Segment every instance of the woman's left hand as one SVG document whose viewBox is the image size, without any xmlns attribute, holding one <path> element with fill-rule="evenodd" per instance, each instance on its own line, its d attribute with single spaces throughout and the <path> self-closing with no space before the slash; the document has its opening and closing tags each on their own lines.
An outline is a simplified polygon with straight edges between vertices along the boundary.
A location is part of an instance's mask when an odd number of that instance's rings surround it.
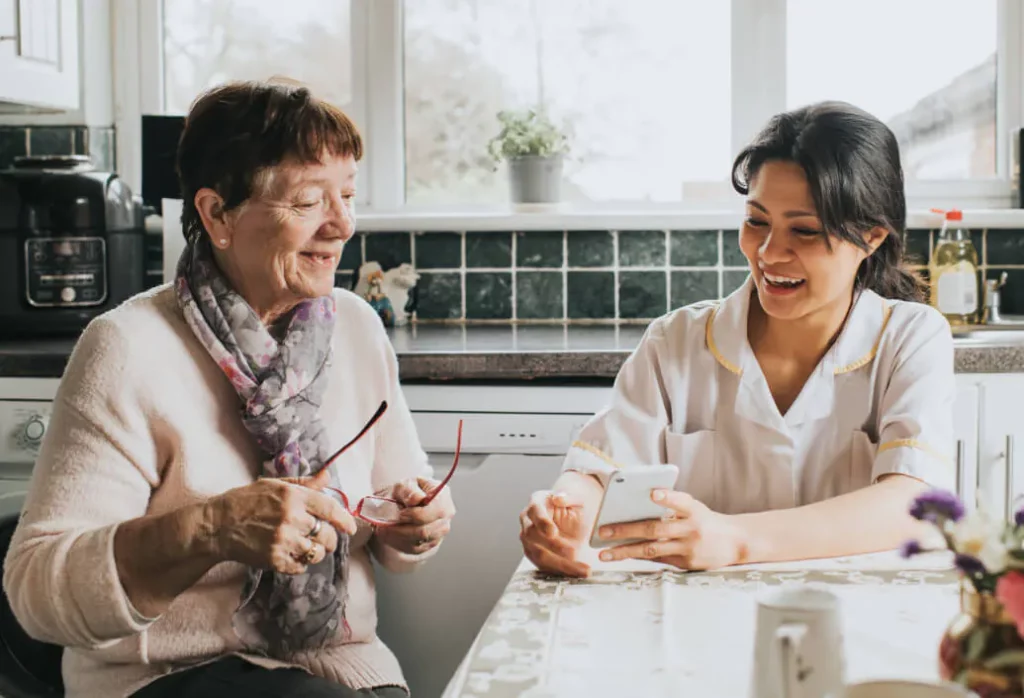
<svg viewBox="0 0 1024 698">
<path fill-rule="evenodd" d="M 424 553 L 438 546 L 449 531 L 455 509 L 450 492 L 446 486 L 426 507 L 420 505 L 430 491 L 441 483 L 427 478 L 419 478 L 415 480 L 403 481 L 395 485 L 390 496 L 404 506 L 401 523 L 389 526 L 381 526 L 377 528 L 376 535 L 381 542 L 401 552 L 412 554 Z"/>
<path fill-rule="evenodd" d="M 744 535 L 733 516 L 715 512 L 685 492 L 661 490 L 653 490 L 652 499 L 668 509 L 669 518 L 610 525 L 601 529 L 600 537 L 613 540 L 644 539 L 640 542 L 616 546 L 600 553 L 601 560 L 647 559 L 689 570 L 715 569 L 744 562 L 748 554 Z"/>
</svg>

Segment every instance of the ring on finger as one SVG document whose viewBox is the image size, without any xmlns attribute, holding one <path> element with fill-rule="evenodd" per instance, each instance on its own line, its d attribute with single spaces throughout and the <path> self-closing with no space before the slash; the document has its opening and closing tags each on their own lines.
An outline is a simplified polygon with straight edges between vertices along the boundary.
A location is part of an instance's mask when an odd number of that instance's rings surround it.
<svg viewBox="0 0 1024 698">
<path fill-rule="evenodd" d="M 314 524 L 312 528 L 307 535 L 308 538 L 314 538 L 318 535 L 322 528 L 323 522 L 320 518 L 314 516 Z"/>
<path fill-rule="evenodd" d="M 313 562 L 317 555 L 317 544 L 313 543 L 307 552 L 303 555 L 301 559 L 303 563 L 310 564 Z"/>
</svg>

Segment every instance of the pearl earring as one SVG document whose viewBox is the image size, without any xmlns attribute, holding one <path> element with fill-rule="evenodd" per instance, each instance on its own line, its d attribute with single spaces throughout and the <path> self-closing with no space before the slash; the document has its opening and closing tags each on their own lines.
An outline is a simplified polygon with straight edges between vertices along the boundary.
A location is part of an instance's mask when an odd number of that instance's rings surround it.
<svg viewBox="0 0 1024 698">
<path fill-rule="evenodd" d="M 223 239 L 223 238 L 219 240 L 219 241 L 221 245 L 226 245 L 227 243 L 227 239 Z"/>
</svg>

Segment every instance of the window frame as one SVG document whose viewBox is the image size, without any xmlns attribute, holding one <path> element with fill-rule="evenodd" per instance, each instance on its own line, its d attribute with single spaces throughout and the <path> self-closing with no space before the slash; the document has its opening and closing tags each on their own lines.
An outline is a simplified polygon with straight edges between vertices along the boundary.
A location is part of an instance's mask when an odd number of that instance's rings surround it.
<svg viewBox="0 0 1024 698">
<path fill-rule="evenodd" d="M 351 0 L 352 23 L 353 103 L 349 110 L 364 135 L 366 149 L 357 201 L 364 212 L 385 213 L 424 211 L 405 205 L 403 0 Z M 1017 0 L 997 0 L 997 44 L 996 177 L 983 179 L 915 181 L 906 185 L 909 209 L 956 206 L 973 209 L 1011 208 L 1015 206 L 1010 171 L 1011 134 L 1024 126 L 1024 5 Z M 786 108 L 786 0 L 731 0 L 731 152 L 738 152 L 770 117 Z M 164 112 L 162 25 L 164 0 L 116 0 L 114 23 L 114 61 L 116 141 L 120 171 L 132 187 L 140 185 L 141 159 L 141 114 Z M 617 211 L 641 210 L 704 209 L 716 206 L 682 201 L 669 203 L 619 202 L 610 205 Z M 599 213 L 608 203 L 579 207 Z M 452 212 L 453 207 L 428 209 Z M 756 62 L 747 58 L 750 54 L 760 56 Z"/>
</svg>

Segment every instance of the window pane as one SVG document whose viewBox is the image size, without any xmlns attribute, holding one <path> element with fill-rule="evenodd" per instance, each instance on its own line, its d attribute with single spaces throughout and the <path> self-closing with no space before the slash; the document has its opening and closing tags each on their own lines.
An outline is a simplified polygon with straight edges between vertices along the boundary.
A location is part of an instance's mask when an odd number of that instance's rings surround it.
<svg viewBox="0 0 1024 698">
<path fill-rule="evenodd" d="M 305 82 L 319 96 L 340 106 L 350 104 L 352 86 L 349 0 L 288 0 L 282 3 L 263 0 L 172 0 L 164 3 L 164 68 L 166 112 L 185 113 L 193 99 L 205 89 L 232 79 L 265 79 L 276 76 L 284 76 Z"/>
<path fill-rule="evenodd" d="M 995 177 L 997 0 L 787 0 L 787 105 L 793 107 L 825 99 L 846 100 L 884 120 L 898 136 L 906 179 L 955 179 Z"/>
<path fill-rule="evenodd" d="M 701 199 L 724 192 L 730 163 L 730 2 L 691 0 L 417 0 L 405 3 L 405 137 L 407 201 L 413 204 L 491 204 L 509 200 L 505 166 L 496 171 L 486 152 L 488 140 L 498 131 L 497 113 L 500 109 L 539 106 L 571 129 L 573 149 L 566 164 L 562 199 L 588 201 Z"/>
</svg>

